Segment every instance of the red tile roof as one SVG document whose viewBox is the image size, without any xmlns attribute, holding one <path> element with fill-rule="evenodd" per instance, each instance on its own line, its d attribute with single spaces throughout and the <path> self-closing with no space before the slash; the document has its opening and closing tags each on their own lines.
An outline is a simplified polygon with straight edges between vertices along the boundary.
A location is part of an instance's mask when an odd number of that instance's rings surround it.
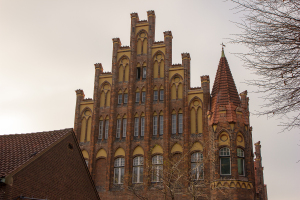
<svg viewBox="0 0 300 200">
<path fill-rule="evenodd" d="M 45 132 L 31 133 L 26 134 L 4 135 L 0 135 L 0 178 L 5 176 L 11 173 L 18 168 L 33 158 L 38 154 L 49 147 L 52 144 L 57 141 L 65 135 L 73 131 L 72 127 L 67 129 L 59 130 Z"/>
</svg>

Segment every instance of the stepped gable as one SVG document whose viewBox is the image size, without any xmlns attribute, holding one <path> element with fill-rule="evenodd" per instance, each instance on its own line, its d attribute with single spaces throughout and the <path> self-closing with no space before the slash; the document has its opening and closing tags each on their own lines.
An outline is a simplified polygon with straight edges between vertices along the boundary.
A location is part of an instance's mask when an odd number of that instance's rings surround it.
<svg viewBox="0 0 300 200">
<path fill-rule="evenodd" d="M 21 166 L 26 163 L 47 148 L 52 144 L 57 141 L 65 135 L 73 131 L 72 127 L 67 129 L 59 130 L 44 132 L 31 133 L 25 134 L 3 135 L 0 136 L 0 178 L 4 177 L 14 171 Z"/>
<path fill-rule="evenodd" d="M 217 123 L 219 119 L 219 115 L 216 115 L 218 114 L 220 109 L 223 110 L 220 107 L 224 106 L 224 112 L 226 108 L 227 116 L 226 114 L 227 121 L 231 122 L 232 121 L 236 121 L 235 111 L 236 107 L 240 106 L 241 101 L 240 100 L 233 77 L 232 76 L 228 63 L 224 53 L 224 49 L 222 47 L 222 53 L 221 58 L 219 62 L 218 68 L 215 79 L 211 95 L 211 110 L 213 113 L 213 120 L 211 120 L 211 123 Z"/>
</svg>

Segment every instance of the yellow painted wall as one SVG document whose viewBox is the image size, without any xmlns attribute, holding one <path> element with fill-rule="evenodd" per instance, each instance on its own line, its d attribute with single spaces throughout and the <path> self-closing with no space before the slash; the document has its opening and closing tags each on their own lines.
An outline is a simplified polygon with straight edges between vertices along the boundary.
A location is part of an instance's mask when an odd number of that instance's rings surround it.
<svg viewBox="0 0 300 200">
<path fill-rule="evenodd" d="M 162 154 L 163 152 L 163 150 L 161 146 L 160 145 L 156 145 L 152 150 L 152 154 L 156 154 L 157 153 Z"/>
<path fill-rule="evenodd" d="M 111 76 L 113 75 L 108 75 L 110 76 L 106 76 L 104 77 L 100 76 L 99 85 L 100 85 L 104 82 L 106 81 L 110 83 L 111 85 L 112 83 L 112 77 Z"/>
<path fill-rule="evenodd" d="M 201 92 L 195 93 L 192 91 L 193 92 L 190 91 L 188 95 L 188 102 L 190 102 L 192 98 L 193 99 L 195 96 L 198 97 L 202 100 L 203 103 L 203 90 L 199 91 Z"/>
<path fill-rule="evenodd" d="M 143 54 L 147 54 L 147 38 L 145 38 L 143 42 Z"/>
<path fill-rule="evenodd" d="M 198 133 L 203 133 L 203 129 L 202 118 L 202 109 L 203 108 L 199 107 L 197 112 L 197 116 L 198 124 L 197 122 L 198 128 L 197 126 L 198 130 Z"/>
<path fill-rule="evenodd" d="M 224 145 L 230 146 L 230 140 L 229 136 L 227 132 L 222 132 L 219 136 L 219 146 Z"/>
<path fill-rule="evenodd" d="M 174 83 L 171 88 L 171 99 L 176 99 L 176 87 Z"/>
<path fill-rule="evenodd" d="M 84 142 L 85 138 L 86 124 L 86 120 L 84 117 L 82 120 L 81 133 L 80 138 L 80 142 Z"/>
<path fill-rule="evenodd" d="M 145 30 L 148 34 L 148 23 L 142 23 L 144 24 L 140 24 L 136 25 L 136 33 L 137 33 L 142 30 Z"/>
<path fill-rule="evenodd" d="M 191 120 L 190 118 L 191 126 L 191 133 L 194 134 L 196 133 L 196 117 L 195 110 L 196 109 L 192 108 L 191 113 Z"/>
<path fill-rule="evenodd" d="M 133 156 L 136 155 L 141 154 L 139 155 L 144 155 L 144 150 L 139 146 L 135 148 L 133 152 Z"/>
<path fill-rule="evenodd" d="M 183 93 L 183 84 L 180 83 L 178 87 L 178 99 L 182 99 Z"/>
<path fill-rule="evenodd" d="M 110 104 L 110 91 L 108 91 L 106 95 L 107 95 L 106 102 L 106 106 L 108 106 L 109 108 Z"/>
<path fill-rule="evenodd" d="M 121 156 L 125 156 L 125 152 L 123 148 L 118 148 L 115 153 L 114 157 Z"/>
<path fill-rule="evenodd" d="M 105 95 L 104 91 L 102 91 L 100 97 L 100 107 L 104 107 L 105 99 Z"/>
<path fill-rule="evenodd" d="M 131 49 L 128 49 L 124 50 L 119 50 L 117 54 L 117 60 L 119 60 L 123 55 L 127 56 L 130 60 L 131 53 Z"/>
<path fill-rule="evenodd" d="M 171 153 L 177 152 L 181 152 L 182 154 L 183 150 L 183 149 L 181 145 L 177 143 L 174 145 L 173 146 L 171 150 Z"/>
<path fill-rule="evenodd" d="M 89 101 L 91 102 L 82 102 L 80 106 L 80 112 L 81 114 L 83 110 L 88 107 L 89 108 L 92 110 L 93 110 L 93 107 L 94 101 Z"/>
<path fill-rule="evenodd" d="M 127 64 L 125 68 L 125 81 L 128 81 L 129 79 L 129 65 Z"/>
<path fill-rule="evenodd" d="M 236 145 L 239 146 L 245 147 L 245 143 L 243 135 L 240 133 L 237 134 Z"/>
<path fill-rule="evenodd" d="M 178 67 L 180 68 L 170 68 L 169 72 L 169 76 L 170 80 L 173 76 L 173 75 L 177 73 L 178 74 L 182 76 L 183 79 L 184 77 L 184 72 L 183 67 Z"/>
<path fill-rule="evenodd" d="M 141 54 L 142 48 L 142 40 L 140 39 L 138 39 L 137 46 L 137 53 L 138 55 Z"/>
<path fill-rule="evenodd" d="M 154 78 L 158 78 L 158 63 L 159 62 L 155 61 L 153 70 L 154 70 L 153 74 L 154 72 L 153 76 L 154 74 Z"/>
<path fill-rule="evenodd" d="M 88 152 L 85 150 L 83 150 L 82 153 L 84 158 L 88 159 L 89 157 Z"/>
<path fill-rule="evenodd" d="M 153 57 L 157 51 L 161 51 L 165 56 L 165 47 L 160 47 L 162 46 L 156 47 L 157 46 L 152 46 L 152 57 Z"/>
<path fill-rule="evenodd" d="M 164 61 L 161 61 L 160 66 L 160 77 L 163 78 L 164 76 Z"/>
<path fill-rule="evenodd" d="M 97 154 L 96 157 L 96 158 L 101 157 L 105 157 L 106 158 L 107 157 L 107 153 L 104 149 L 100 149 Z"/>
<path fill-rule="evenodd" d="M 120 66 L 119 69 L 119 82 L 123 82 L 123 66 Z"/>
<path fill-rule="evenodd" d="M 90 140 L 91 134 L 91 127 L 92 119 L 90 116 L 88 120 L 87 133 L 87 142 L 91 141 Z"/>
<path fill-rule="evenodd" d="M 197 142 L 195 142 L 192 147 L 191 150 L 192 151 L 203 151 L 203 147 L 201 143 Z"/>
</svg>

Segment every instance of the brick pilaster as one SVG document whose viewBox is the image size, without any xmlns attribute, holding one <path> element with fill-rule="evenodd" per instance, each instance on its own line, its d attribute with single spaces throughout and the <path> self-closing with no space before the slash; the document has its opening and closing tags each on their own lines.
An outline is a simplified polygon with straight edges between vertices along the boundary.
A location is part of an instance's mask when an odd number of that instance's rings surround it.
<svg viewBox="0 0 300 200">
<path fill-rule="evenodd" d="M 81 126 L 81 120 L 80 105 L 83 100 L 85 96 L 83 90 L 79 89 L 75 91 L 76 93 L 76 101 L 75 114 L 74 127 L 74 131 L 77 138 L 78 143 L 80 142 Z"/>
</svg>

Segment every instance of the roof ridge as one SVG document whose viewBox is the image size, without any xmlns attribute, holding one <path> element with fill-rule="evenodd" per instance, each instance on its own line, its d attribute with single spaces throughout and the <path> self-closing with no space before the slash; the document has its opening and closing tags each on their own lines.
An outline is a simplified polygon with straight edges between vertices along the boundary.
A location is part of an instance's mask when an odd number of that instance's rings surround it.
<svg viewBox="0 0 300 200">
<path fill-rule="evenodd" d="M 7 136 L 17 136 L 21 135 L 36 134 L 47 133 L 51 132 L 55 132 L 65 130 L 73 130 L 73 128 L 65 128 L 63 129 L 54 130 L 46 131 L 37 132 L 25 133 L 21 133 L 7 134 L 0 134 L 0 137 Z"/>
</svg>

